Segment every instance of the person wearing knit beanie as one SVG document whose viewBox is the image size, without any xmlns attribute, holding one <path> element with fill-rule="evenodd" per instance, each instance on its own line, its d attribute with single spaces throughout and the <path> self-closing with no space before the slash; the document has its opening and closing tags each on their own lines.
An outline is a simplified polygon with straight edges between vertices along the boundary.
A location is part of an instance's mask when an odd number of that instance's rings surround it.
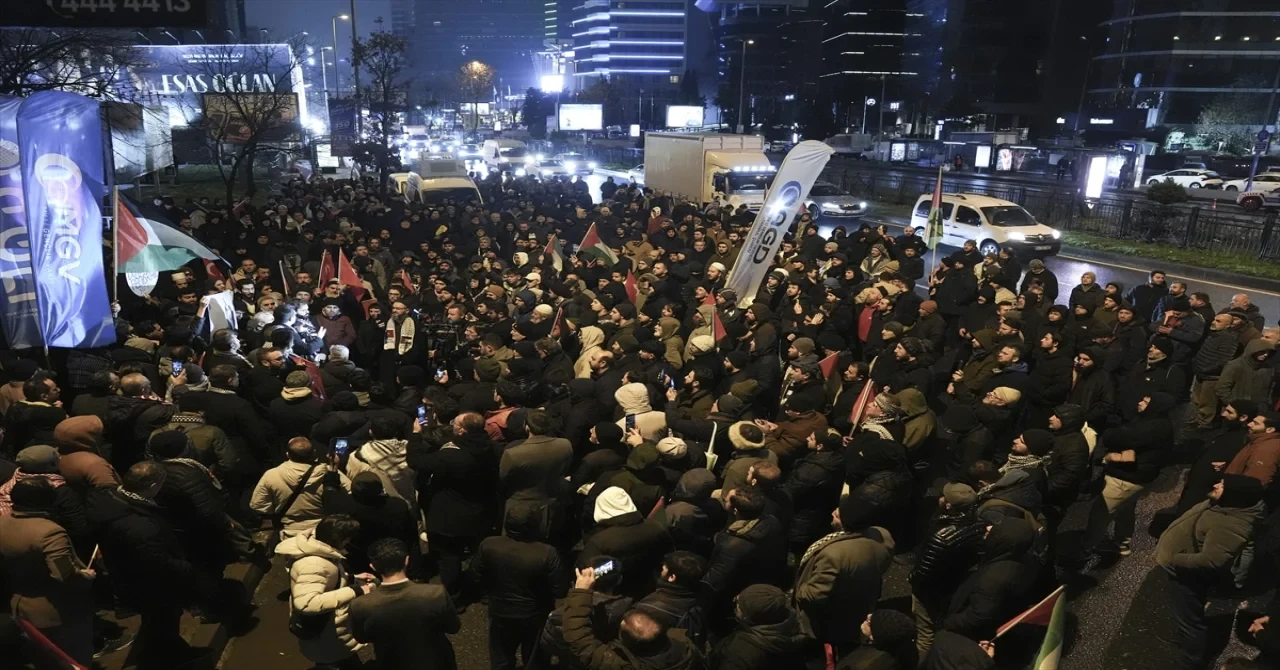
<svg viewBox="0 0 1280 670">
<path fill-rule="evenodd" d="M 938 308 L 937 302 L 933 300 L 925 300 L 920 304 L 918 309 L 922 316 L 926 316 L 935 313 Z"/>
<path fill-rule="evenodd" d="M 1027 453 L 1036 457 L 1044 457 L 1053 449 L 1054 436 L 1050 431 L 1043 429 L 1026 429 L 1019 438 L 1015 439 L 1013 450 L 1019 453 Z"/>
<path fill-rule="evenodd" d="M 619 487 L 611 486 L 604 490 L 596 500 L 593 513 L 593 519 L 597 523 L 626 514 L 637 512 L 637 509 L 626 491 Z"/>
<path fill-rule="evenodd" d="M 688 345 L 690 352 L 694 355 L 705 353 L 711 351 L 715 346 L 715 341 L 713 337 L 709 335 L 700 335 L 690 338 Z"/>
<path fill-rule="evenodd" d="M 722 415 L 731 417 L 735 417 L 739 415 L 745 405 L 744 401 L 740 398 L 731 393 L 727 393 L 720 396 L 715 403 L 714 411 Z"/>
<path fill-rule="evenodd" d="M 984 404 L 1011 407 L 1020 401 L 1022 394 L 1018 389 L 1003 386 L 996 388 L 989 392 L 984 400 Z"/>
<path fill-rule="evenodd" d="M 656 443 L 656 448 L 661 457 L 665 460 L 674 460 L 682 458 L 687 454 L 687 445 L 684 440 L 676 437 L 667 437 L 660 440 Z"/>
<path fill-rule="evenodd" d="M 734 600 L 738 616 L 747 626 L 771 625 L 783 623 L 793 616 L 794 612 L 785 593 L 776 586 L 765 584 L 752 584 L 741 591 Z"/>
<path fill-rule="evenodd" d="M 868 614 L 861 627 L 861 631 L 870 643 L 870 647 L 878 652 L 892 656 L 896 663 L 891 667 L 911 669 L 917 667 L 917 654 L 916 641 L 917 629 L 915 619 L 911 616 L 895 610 L 885 609 L 878 609 Z M 854 665 L 851 667 L 874 667 L 870 664 L 864 665 Z"/>
<path fill-rule="evenodd" d="M 19 469 L 25 474 L 57 474 L 59 470 L 59 463 L 60 457 L 58 452 L 54 447 L 46 445 L 34 445 L 25 448 L 18 452 L 15 461 Z"/>
<path fill-rule="evenodd" d="M 533 311 L 544 318 L 548 318 L 552 316 L 554 312 L 553 308 L 549 305 L 545 304 L 540 304 L 535 306 Z"/>
<path fill-rule="evenodd" d="M 807 337 L 801 337 L 794 340 L 791 346 L 797 350 L 800 356 L 804 356 L 813 354 L 815 348 L 815 344 L 813 340 Z"/>
</svg>

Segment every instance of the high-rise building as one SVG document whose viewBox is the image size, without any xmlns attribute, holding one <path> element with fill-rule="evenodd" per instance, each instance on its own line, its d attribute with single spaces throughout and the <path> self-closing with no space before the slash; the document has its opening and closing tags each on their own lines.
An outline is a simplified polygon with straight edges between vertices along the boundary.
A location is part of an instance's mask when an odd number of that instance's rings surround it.
<svg viewBox="0 0 1280 670">
<path fill-rule="evenodd" d="M 1145 108 L 1153 111 L 1154 122 L 1164 125 L 1196 123 L 1203 108 L 1223 96 L 1231 96 L 1247 108 L 1264 109 L 1280 66 L 1280 17 L 1273 2 L 1250 0 L 1114 0 L 1110 18 L 1103 23 L 1106 50 L 1098 49 L 1089 63 L 1090 71 L 1087 105 L 1096 110 Z M 1262 123 L 1263 111 L 1246 123 Z"/>
<path fill-rule="evenodd" d="M 741 117 L 744 125 L 753 126 L 759 123 L 788 124 L 798 121 L 800 112 L 816 95 L 821 67 L 823 22 L 820 13 L 812 11 L 808 0 L 757 0 L 753 2 L 717 3 L 714 26 L 722 111 L 731 113 L 723 121 L 735 126 L 738 118 L 737 109 L 740 99 L 744 107 Z"/>
<path fill-rule="evenodd" d="M 587 82 L 600 77 L 664 87 L 678 85 L 685 68 L 686 50 L 686 0 L 649 0 L 638 3 L 621 0 L 587 0 L 576 6 L 570 23 L 574 45 L 576 76 Z"/>
<path fill-rule="evenodd" d="M 412 41 L 415 35 L 416 23 L 416 15 L 415 0 L 390 0 L 390 13 L 391 21 L 390 32 L 399 37 Z"/>
<path fill-rule="evenodd" d="M 495 68 L 495 86 L 499 79 L 514 90 L 521 90 L 534 84 L 533 55 L 543 49 L 545 33 L 543 0 L 416 0 L 415 36 L 411 43 L 417 51 L 420 72 L 426 84 L 438 90 L 448 89 L 460 67 L 466 62 L 478 60 Z"/>
<path fill-rule="evenodd" d="M 881 98 L 895 99 L 911 88 L 918 72 L 906 68 L 907 39 L 919 36 L 908 30 L 906 0 L 835 0 L 825 4 L 822 11 L 825 24 L 822 45 L 820 88 L 822 105 L 832 105 L 837 124 L 851 128 L 862 128 L 864 113 L 869 110 L 866 132 L 873 132 L 883 125 L 890 128 L 896 119 L 886 114 L 882 122 L 876 115 L 887 107 L 881 104 Z M 874 105 L 867 105 L 873 98 L 878 102 Z"/>
</svg>

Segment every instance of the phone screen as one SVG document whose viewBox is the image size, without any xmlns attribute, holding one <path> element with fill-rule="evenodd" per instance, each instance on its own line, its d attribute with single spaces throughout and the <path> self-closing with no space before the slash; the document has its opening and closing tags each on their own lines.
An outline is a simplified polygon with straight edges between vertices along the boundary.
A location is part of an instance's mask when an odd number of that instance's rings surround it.
<svg viewBox="0 0 1280 670">
<path fill-rule="evenodd" d="M 436 369 L 435 376 L 436 381 L 440 381 L 444 378 L 446 371 L 445 367 L 442 366 Z"/>
<path fill-rule="evenodd" d="M 635 415 L 627 415 L 625 418 L 625 425 L 627 432 L 636 428 L 636 419 Z"/>
<path fill-rule="evenodd" d="M 676 388 L 675 379 L 669 376 L 667 378 L 667 384 L 670 389 L 674 390 Z"/>
<path fill-rule="evenodd" d="M 171 361 L 172 375 L 177 378 L 182 372 L 184 368 L 184 364 L 179 361 Z"/>
<path fill-rule="evenodd" d="M 420 425 L 425 425 L 427 421 L 427 413 L 425 405 L 420 405 L 417 409 L 417 420 Z"/>
<path fill-rule="evenodd" d="M 597 578 L 607 574 L 613 570 L 615 566 L 615 562 L 611 560 L 602 564 L 598 567 L 594 568 L 594 573 Z"/>
<path fill-rule="evenodd" d="M 334 438 L 334 454 L 340 457 L 344 456 L 348 453 L 349 446 L 347 438 Z"/>
</svg>

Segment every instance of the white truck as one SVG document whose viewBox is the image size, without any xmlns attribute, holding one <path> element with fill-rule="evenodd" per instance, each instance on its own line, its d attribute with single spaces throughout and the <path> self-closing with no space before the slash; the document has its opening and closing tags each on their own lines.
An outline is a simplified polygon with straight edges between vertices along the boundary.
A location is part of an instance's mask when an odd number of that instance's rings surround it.
<svg viewBox="0 0 1280 670">
<path fill-rule="evenodd" d="M 760 136 L 711 133 L 678 133 L 650 132 L 645 135 L 645 187 L 682 195 L 706 204 L 717 198 L 736 206 L 744 204 L 757 211 L 763 204 L 765 196 L 776 175 L 776 169 L 764 154 L 763 140 Z"/>
</svg>

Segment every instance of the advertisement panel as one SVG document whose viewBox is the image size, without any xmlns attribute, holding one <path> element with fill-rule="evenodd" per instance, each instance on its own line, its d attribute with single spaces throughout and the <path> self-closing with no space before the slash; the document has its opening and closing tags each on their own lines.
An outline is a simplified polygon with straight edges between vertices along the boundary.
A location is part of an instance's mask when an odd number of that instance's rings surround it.
<svg viewBox="0 0 1280 670">
<path fill-rule="evenodd" d="M 666 127 L 674 129 L 683 128 L 701 128 L 704 124 L 705 109 L 701 106 L 677 105 L 668 105 L 666 111 Z"/>
<path fill-rule="evenodd" d="M 207 125 L 212 137 L 223 142 L 246 142 L 256 134 L 260 140 L 281 142 L 301 140 L 301 129 L 297 94 L 290 93 L 243 93 L 232 95 L 213 93 L 207 93 L 202 96 Z"/>
<path fill-rule="evenodd" d="M 559 108 L 559 129 L 563 131 L 582 131 L 603 130 L 603 112 L 601 104 L 561 104 Z"/>
<path fill-rule="evenodd" d="M 170 125 L 185 126 L 198 120 L 203 109 L 202 95 L 212 93 L 284 93 L 302 90 L 302 68 L 296 66 L 289 44 L 213 44 L 209 45 L 143 45 L 135 47 L 138 63 L 119 78 L 118 95 L 123 99 L 144 101 L 150 104 L 161 104 L 170 109 Z M 301 107 L 300 114 L 305 117 L 305 107 Z"/>
<path fill-rule="evenodd" d="M 337 157 L 354 156 L 354 147 L 358 140 L 357 129 L 358 104 L 350 99 L 334 99 L 329 101 L 329 127 L 330 131 L 331 155 Z"/>
<path fill-rule="evenodd" d="M 0 313 L 0 327 L 10 348 L 33 348 L 41 345 L 38 317 L 38 306 L 31 263 L 30 246 L 25 217 L 17 128 L 17 114 L 23 99 L 0 95 L 0 299 L 4 300 Z"/>
<path fill-rule="evenodd" d="M 8 3 L 0 17 L 0 26 L 11 27 L 121 28 L 205 28 L 208 24 L 208 0 L 44 0 Z"/>
<path fill-rule="evenodd" d="M 101 205 L 105 191 L 104 140 L 99 103 L 83 96 L 59 91 L 42 91 L 29 96 L 19 107 L 17 125 L 24 202 L 36 293 L 40 307 L 39 321 L 45 345 L 60 347 L 97 347 L 115 343 L 115 331 L 104 277 Z"/>
<path fill-rule="evenodd" d="M 168 122 L 167 111 L 162 107 L 146 107 L 132 103 L 107 102 L 108 121 L 112 136 L 113 164 L 116 183 L 129 181 L 173 164 L 172 134 Z"/>
</svg>

